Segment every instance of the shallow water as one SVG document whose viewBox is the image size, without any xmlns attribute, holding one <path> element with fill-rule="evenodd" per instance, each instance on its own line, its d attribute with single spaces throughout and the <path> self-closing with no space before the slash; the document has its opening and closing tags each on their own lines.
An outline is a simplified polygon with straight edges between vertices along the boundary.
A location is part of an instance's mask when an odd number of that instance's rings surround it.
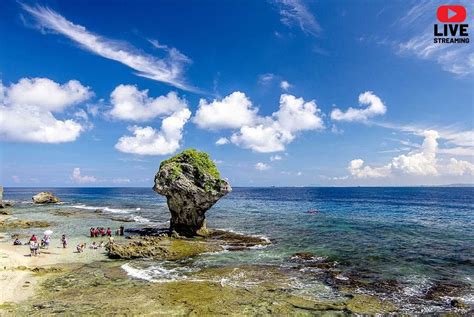
<svg viewBox="0 0 474 317">
<path fill-rule="evenodd" d="M 420 298 L 415 302 L 426 311 L 436 311 L 440 307 L 422 299 L 429 288 L 438 283 L 460 283 L 464 286 L 460 296 L 465 302 L 473 304 L 474 266 L 474 188 L 234 188 L 233 192 L 217 203 L 207 214 L 208 226 L 268 237 L 272 242 L 271 246 L 239 252 L 224 252 L 203 255 L 180 263 L 134 261 L 124 267 L 132 278 L 142 278 L 158 282 L 188 278 L 201 268 L 248 264 L 274 265 L 286 268 L 296 267 L 289 259 L 294 252 L 307 251 L 339 262 L 342 270 L 340 279 L 356 274 L 370 281 L 396 281 L 400 289 L 390 297 L 411 309 L 415 309 L 407 299 Z M 125 227 L 167 226 L 169 217 L 165 199 L 148 188 L 56 188 L 52 189 L 6 188 L 4 198 L 18 201 L 15 216 L 19 218 L 55 221 L 52 230 L 58 233 L 65 233 L 73 237 L 87 237 L 90 226 L 118 227 L 121 223 L 108 218 L 117 216 L 136 220 L 132 223 L 126 222 Z M 322 298 L 330 298 L 337 295 L 313 275 L 305 275 L 306 268 L 299 268 L 290 287 L 295 292 Z M 31 196 L 42 190 L 51 190 L 65 203 L 60 205 L 38 206 L 31 204 Z M 79 210 L 91 216 L 65 217 L 51 214 L 55 210 Z M 93 212 L 100 208 L 107 217 L 98 218 Z M 307 210 L 318 210 L 311 215 Z"/>
</svg>

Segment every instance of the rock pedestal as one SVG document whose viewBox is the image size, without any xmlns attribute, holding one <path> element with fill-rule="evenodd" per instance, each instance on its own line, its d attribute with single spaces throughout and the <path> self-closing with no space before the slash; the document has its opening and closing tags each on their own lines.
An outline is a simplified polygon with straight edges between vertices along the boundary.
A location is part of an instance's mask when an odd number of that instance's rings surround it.
<svg viewBox="0 0 474 317">
<path fill-rule="evenodd" d="M 220 178 L 220 175 L 213 161 L 209 158 L 208 154 L 193 149 L 189 149 L 161 163 L 160 168 L 155 177 L 155 184 L 153 189 L 160 194 L 166 196 L 169 209 L 171 214 L 170 225 L 170 232 L 175 231 L 180 235 L 189 236 L 194 236 L 201 232 L 205 231 L 205 212 L 209 209 L 222 197 L 231 191 L 231 187 L 227 181 Z"/>
</svg>

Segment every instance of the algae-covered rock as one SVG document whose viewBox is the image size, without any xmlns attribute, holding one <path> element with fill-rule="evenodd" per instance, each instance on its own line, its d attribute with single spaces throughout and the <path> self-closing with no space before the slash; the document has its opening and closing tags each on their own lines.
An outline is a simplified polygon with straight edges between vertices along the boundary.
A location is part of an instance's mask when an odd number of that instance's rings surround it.
<svg viewBox="0 0 474 317">
<path fill-rule="evenodd" d="M 231 251 L 238 251 L 248 249 L 258 245 L 260 246 L 270 244 L 270 241 L 264 238 L 252 236 L 247 236 L 231 232 L 227 232 L 222 230 L 208 230 L 208 236 L 204 237 L 188 238 L 161 236 L 155 236 L 131 237 L 127 244 L 119 243 L 112 243 L 107 246 L 109 258 L 131 259 L 140 258 L 152 258 L 158 260 L 178 260 L 208 252 L 212 252 L 221 251 L 225 249 Z"/>
<path fill-rule="evenodd" d="M 222 197 L 231 191 L 231 187 L 227 181 L 220 178 L 219 172 L 207 153 L 201 152 L 194 149 L 189 149 L 169 159 L 162 162 L 158 171 L 155 177 L 155 184 L 153 189 L 160 194 L 166 196 L 169 209 L 171 214 L 170 227 L 170 232 L 174 230 L 180 235 L 189 236 L 194 236 L 198 234 L 198 231 L 205 229 L 205 212 L 209 209 Z"/>
<path fill-rule="evenodd" d="M 202 253 L 219 251 L 223 249 L 217 245 L 204 243 L 203 241 L 177 239 L 166 237 L 132 237 L 127 244 L 112 243 L 107 246 L 108 256 L 114 259 L 125 259 L 146 258 L 150 258 L 158 260 L 178 260 L 197 255 Z"/>
<path fill-rule="evenodd" d="M 56 203 L 60 202 L 59 198 L 58 198 L 53 194 L 50 192 L 41 192 L 32 197 L 33 202 L 37 204 L 43 204 Z"/>
<path fill-rule="evenodd" d="M 3 220 L 5 221 L 0 221 L 0 229 L 7 229 L 18 228 L 22 229 L 27 228 L 38 228 L 49 227 L 51 223 L 44 221 L 24 220 Z"/>
<path fill-rule="evenodd" d="M 344 305 L 340 304 L 303 298 L 289 293 L 285 286 L 290 281 L 287 276 L 276 267 L 254 266 L 219 268 L 207 268 L 188 279 L 171 281 L 164 283 L 152 283 L 127 277 L 120 267 L 123 263 L 105 262 L 97 262 L 81 266 L 73 271 L 52 275 L 41 284 L 35 297 L 14 308 L 13 315 L 24 316 L 48 316 L 57 314 L 70 316 L 81 315 L 158 316 L 315 316 L 323 316 L 326 311 L 332 316 L 344 314 Z M 265 284 L 259 283 L 262 279 L 269 282 Z"/>
<path fill-rule="evenodd" d="M 355 294 L 347 303 L 347 309 L 354 313 L 365 314 L 374 314 L 387 313 L 395 311 L 396 309 L 395 305 L 387 301 L 383 301 L 375 296 L 368 295 L 362 294 Z"/>
</svg>

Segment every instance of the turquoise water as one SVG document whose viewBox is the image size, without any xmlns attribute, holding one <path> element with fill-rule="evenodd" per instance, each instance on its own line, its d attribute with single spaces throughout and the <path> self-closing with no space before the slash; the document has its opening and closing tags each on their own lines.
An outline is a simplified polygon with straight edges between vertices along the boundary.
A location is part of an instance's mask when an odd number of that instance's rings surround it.
<svg viewBox="0 0 474 317">
<path fill-rule="evenodd" d="M 181 263 L 132 261 L 126 268 L 132 276 L 156 281 L 185 278 L 187 272 L 210 266 L 249 264 L 274 265 L 295 271 L 294 291 L 317 297 L 337 296 L 328 285 L 325 275 L 296 264 L 290 260 L 293 253 L 305 251 L 338 263 L 341 279 L 347 278 L 368 281 L 368 286 L 360 291 L 381 294 L 398 302 L 409 311 L 442 311 L 445 307 L 443 300 L 426 300 L 426 293 L 435 286 L 455 285 L 456 294 L 447 292 L 445 301 L 452 297 L 461 297 L 466 303 L 474 304 L 474 188 L 234 188 L 233 192 L 221 200 L 206 214 L 209 227 L 226 229 L 248 234 L 264 236 L 272 241 L 272 246 L 239 252 L 224 252 L 206 255 Z M 117 227 L 121 224 L 106 217 L 98 219 L 94 214 L 94 209 L 100 209 L 109 217 L 124 217 L 137 222 L 125 223 L 126 228 L 153 226 L 166 227 L 169 216 L 165 199 L 148 188 L 56 188 L 52 189 L 6 188 L 4 197 L 18 202 L 15 216 L 19 218 L 48 220 L 59 223 L 51 229 L 73 236 L 86 238 L 90 226 Z M 50 190 L 63 200 L 64 204 L 52 206 L 36 206 L 31 204 L 31 196 L 42 190 Z M 51 214 L 55 210 L 76 210 L 91 214 L 87 217 L 62 217 Z M 319 210 L 310 215 L 307 210 Z M 396 288 L 380 287 L 387 284 Z"/>
</svg>

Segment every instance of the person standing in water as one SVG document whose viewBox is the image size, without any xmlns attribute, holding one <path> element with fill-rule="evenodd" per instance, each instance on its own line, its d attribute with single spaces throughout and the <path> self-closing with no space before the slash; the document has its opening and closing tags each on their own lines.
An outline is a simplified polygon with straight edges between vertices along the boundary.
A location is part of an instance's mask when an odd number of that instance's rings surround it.
<svg viewBox="0 0 474 317">
<path fill-rule="evenodd" d="M 67 240 L 66 236 L 64 233 L 61 238 L 61 243 L 62 241 L 63 248 L 66 248 L 68 243 Z"/>
</svg>

